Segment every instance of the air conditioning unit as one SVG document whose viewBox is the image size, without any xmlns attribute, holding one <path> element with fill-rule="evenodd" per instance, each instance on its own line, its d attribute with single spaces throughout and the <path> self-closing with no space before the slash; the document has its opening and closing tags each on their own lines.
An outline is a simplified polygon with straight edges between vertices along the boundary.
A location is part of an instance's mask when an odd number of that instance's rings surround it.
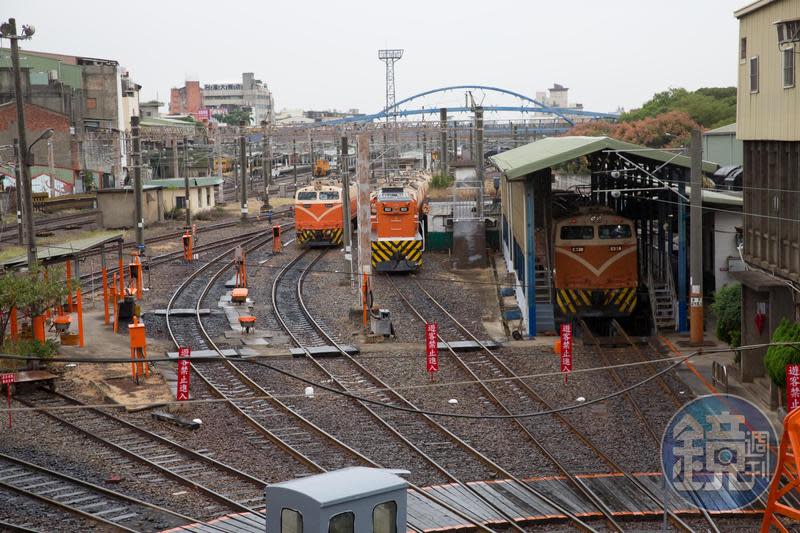
<svg viewBox="0 0 800 533">
<path fill-rule="evenodd" d="M 48 77 L 49 81 L 53 82 L 54 81 L 58 81 L 59 77 L 58 74 L 58 70 L 50 70 L 48 73 Z"/>
</svg>

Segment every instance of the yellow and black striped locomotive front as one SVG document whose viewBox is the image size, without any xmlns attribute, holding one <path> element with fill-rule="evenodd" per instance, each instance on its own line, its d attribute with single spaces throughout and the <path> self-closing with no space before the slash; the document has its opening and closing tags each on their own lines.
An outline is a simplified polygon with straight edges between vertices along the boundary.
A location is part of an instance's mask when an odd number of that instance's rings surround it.
<svg viewBox="0 0 800 533">
<path fill-rule="evenodd" d="M 405 272 L 414 271 L 420 268 L 423 263 L 422 254 L 423 248 L 422 243 L 422 239 L 403 239 L 395 240 L 388 239 L 384 240 L 372 240 L 372 247 L 371 262 L 374 270 L 378 272 Z"/>
<path fill-rule="evenodd" d="M 556 312 L 563 317 L 624 317 L 632 314 L 637 305 L 638 277 L 637 242 L 635 228 L 632 221 L 608 211 L 591 211 L 556 221 L 554 245 L 554 281 Z"/>
<path fill-rule="evenodd" d="M 637 305 L 637 287 L 622 287 L 611 289 L 567 289 L 559 288 L 555 289 L 557 307 L 561 315 L 566 317 L 575 316 L 590 317 L 594 316 L 621 317 L 630 315 Z"/>
<path fill-rule="evenodd" d="M 306 246 L 338 246 L 342 244 L 343 240 L 343 232 L 342 228 L 328 228 L 326 229 L 302 229 L 296 231 L 298 245 Z"/>
</svg>

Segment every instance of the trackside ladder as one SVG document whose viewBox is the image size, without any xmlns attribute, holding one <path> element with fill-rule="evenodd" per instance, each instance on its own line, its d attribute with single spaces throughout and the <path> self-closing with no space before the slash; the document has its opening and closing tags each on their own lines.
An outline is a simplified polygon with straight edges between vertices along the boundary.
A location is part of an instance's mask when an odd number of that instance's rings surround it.
<svg viewBox="0 0 800 533">
<path fill-rule="evenodd" d="M 653 319 L 654 328 L 658 331 L 675 330 L 677 326 L 677 298 L 671 270 L 669 265 L 660 270 L 660 275 L 654 275 L 652 266 L 648 264 L 648 290 Z"/>
</svg>

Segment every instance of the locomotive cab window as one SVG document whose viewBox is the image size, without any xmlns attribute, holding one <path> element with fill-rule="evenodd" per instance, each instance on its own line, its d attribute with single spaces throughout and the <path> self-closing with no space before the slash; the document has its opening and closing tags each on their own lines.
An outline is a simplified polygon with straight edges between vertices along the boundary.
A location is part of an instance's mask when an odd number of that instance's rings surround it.
<svg viewBox="0 0 800 533">
<path fill-rule="evenodd" d="M 395 501 L 389 501 L 376 505 L 373 510 L 373 533 L 397 533 L 397 505 Z"/>
<path fill-rule="evenodd" d="M 631 227 L 629 224 L 620 224 L 616 225 L 600 225 L 598 229 L 599 237 L 601 239 L 621 239 L 630 238 L 632 234 Z"/>
<path fill-rule="evenodd" d="M 388 207 L 384 206 L 383 209 L 384 212 L 392 212 L 392 207 Z"/>
<path fill-rule="evenodd" d="M 354 513 L 350 512 L 345 512 L 336 515 L 330 519 L 329 524 L 328 533 L 355 533 L 354 525 L 355 519 Z"/>
<path fill-rule="evenodd" d="M 286 508 L 281 509 L 281 533 L 303 533 L 303 518 L 301 513 L 292 509 Z"/>
<path fill-rule="evenodd" d="M 339 198 L 339 192 L 337 191 L 321 191 L 319 194 L 319 199 L 322 200 L 338 200 Z"/>
<path fill-rule="evenodd" d="M 560 240 L 589 240 L 594 238 L 594 230 L 593 226 L 585 226 L 572 225 L 568 226 L 562 226 L 560 232 Z"/>
<path fill-rule="evenodd" d="M 302 191 L 297 193 L 297 200 L 303 201 L 316 200 L 317 198 L 317 193 L 314 191 Z"/>
<path fill-rule="evenodd" d="M 408 212 L 408 207 L 401 207 L 399 208 L 400 212 Z"/>
</svg>

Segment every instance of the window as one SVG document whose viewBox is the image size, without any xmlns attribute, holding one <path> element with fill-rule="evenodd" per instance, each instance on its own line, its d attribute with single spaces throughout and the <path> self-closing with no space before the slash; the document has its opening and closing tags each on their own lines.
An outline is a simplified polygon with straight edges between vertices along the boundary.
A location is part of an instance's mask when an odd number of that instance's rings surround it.
<svg viewBox="0 0 800 533">
<path fill-rule="evenodd" d="M 384 212 L 392 212 L 392 208 L 390 207 L 388 207 L 384 206 L 383 209 Z"/>
<path fill-rule="evenodd" d="M 97 103 L 96 98 L 87 98 L 86 102 L 87 104 L 87 108 L 88 110 L 92 110 L 96 109 L 97 105 Z"/>
<path fill-rule="evenodd" d="M 322 200 L 338 200 L 339 198 L 339 192 L 337 191 L 321 191 L 319 194 L 319 199 Z"/>
<path fill-rule="evenodd" d="M 281 512 L 281 529 L 280 533 L 303 533 L 303 519 L 302 514 L 297 511 L 287 508 L 283 508 Z"/>
<path fill-rule="evenodd" d="M 759 59 L 757 56 L 750 59 L 750 93 L 757 93 L 759 90 Z"/>
<path fill-rule="evenodd" d="M 211 206 L 212 202 L 211 199 L 212 197 L 211 192 L 211 188 L 208 188 L 206 192 L 206 204 L 207 206 Z"/>
<path fill-rule="evenodd" d="M 627 224 L 620 224 L 618 225 L 600 225 L 598 229 L 598 234 L 600 239 L 619 239 L 630 238 L 632 233 L 631 230 L 631 226 Z"/>
<path fill-rule="evenodd" d="M 795 83 L 795 56 L 794 47 L 793 47 L 783 51 L 783 88 L 789 88 L 794 87 Z"/>
<path fill-rule="evenodd" d="M 187 208 L 186 207 L 186 198 L 183 196 L 176 196 L 175 200 L 175 204 L 176 208 L 183 209 Z"/>
<path fill-rule="evenodd" d="M 400 212 L 408 212 L 408 207 L 400 207 Z"/>
<path fill-rule="evenodd" d="M 395 501 L 389 501 L 376 505 L 373 510 L 373 533 L 397 533 L 397 505 Z"/>
<path fill-rule="evenodd" d="M 297 193 L 297 200 L 303 201 L 316 200 L 317 198 L 317 193 L 314 191 L 302 191 Z"/>
<path fill-rule="evenodd" d="M 330 519 L 329 524 L 328 533 L 355 533 L 354 526 L 355 515 L 351 512 L 345 512 L 334 516 Z"/>
<path fill-rule="evenodd" d="M 740 40 L 740 61 L 742 62 L 746 61 L 747 55 L 747 38 L 743 36 Z"/>
<path fill-rule="evenodd" d="M 560 239 L 565 240 L 589 240 L 594 238 L 594 230 L 593 226 L 562 226 L 560 232 Z"/>
</svg>

